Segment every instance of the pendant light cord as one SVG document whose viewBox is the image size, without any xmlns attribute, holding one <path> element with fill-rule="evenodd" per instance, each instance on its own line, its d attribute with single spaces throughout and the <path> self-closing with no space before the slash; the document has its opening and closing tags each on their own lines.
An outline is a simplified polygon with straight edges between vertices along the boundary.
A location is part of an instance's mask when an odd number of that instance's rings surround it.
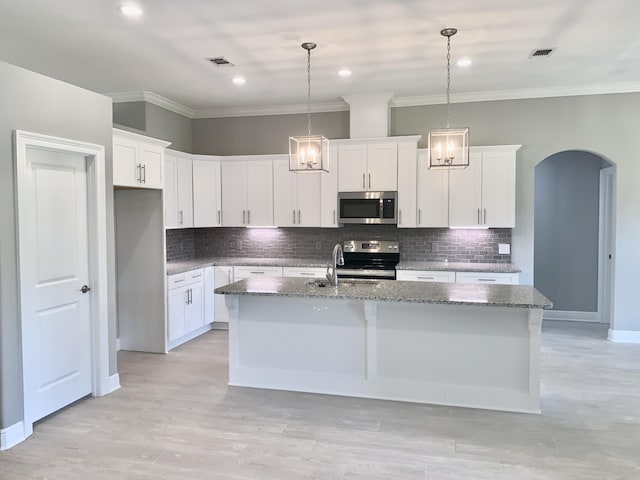
<svg viewBox="0 0 640 480">
<path fill-rule="evenodd" d="M 311 111 L 310 107 L 311 93 L 311 73 L 310 69 L 311 59 L 310 61 L 311 55 L 311 51 L 309 48 L 307 51 L 308 55 L 307 68 L 307 88 L 308 86 L 307 95 L 307 106 L 308 128 L 308 136 L 311 136 Z"/>
<path fill-rule="evenodd" d="M 451 50 L 450 41 L 451 37 L 449 35 L 447 38 L 447 87 L 446 91 L 447 107 L 447 121 L 446 128 L 450 128 L 449 116 L 450 118 L 450 81 L 451 77 L 450 72 L 450 62 L 451 56 L 450 52 Z"/>
</svg>

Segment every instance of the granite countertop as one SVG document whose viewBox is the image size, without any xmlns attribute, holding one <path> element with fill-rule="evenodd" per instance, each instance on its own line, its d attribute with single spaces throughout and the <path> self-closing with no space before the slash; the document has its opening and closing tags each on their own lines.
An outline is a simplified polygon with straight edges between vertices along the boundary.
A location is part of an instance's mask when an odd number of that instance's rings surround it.
<svg viewBox="0 0 640 480">
<path fill-rule="evenodd" d="M 396 266 L 396 270 L 413 270 L 436 271 L 474 272 L 487 273 L 518 273 L 522 271 L 519 268 L 512 264 L 486 263 L 449 262 L 435 262 L 413 261 L 402 261 Z"/>
<path fill-rule="evenodd" d="M 532 286 L 522 285 L 496 285 L 474 284 L 436 283 L 390 280 L 368 281 L 359 281 L 340 280 L 338 287 L 332 287 L 327 281 L 298 278 L 274 277 L 251 277 L 216 289 L 214 293 L 233 295 L 248 295 L 348 299 L 401 302 L 483 306 L 527 308 L 552 308 L 552 303 Z M 325 284 L 324 288 L 318 285 Z"/>
<path fill-rule="evenodd" d="M 167 262 L 166 267 L 167 275 L 172 275 L 203 267 L 215 265 L 236 266 L 240 265 L 257 266 L 298 267 L 305 267 L 309 268 L 316 267 L 327 267 L 330 258 L 320 259 L 299 259 L 240 257 L 200 257 L 188 260 Z"/>
</svg>

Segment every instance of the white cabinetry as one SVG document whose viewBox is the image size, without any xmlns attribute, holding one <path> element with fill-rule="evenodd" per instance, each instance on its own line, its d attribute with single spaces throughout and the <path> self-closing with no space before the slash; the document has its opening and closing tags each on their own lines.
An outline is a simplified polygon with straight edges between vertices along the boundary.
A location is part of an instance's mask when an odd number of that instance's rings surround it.
<svg viewBox="0 0 640 480">
<path fill-rule="evenodd" d="M 113 134 L 113 182 L 114 186 L 134 187 L 139 188 L 162 189 L 164 185 L 164 150 L 171 143 L 121 130 L 114 129 Z"/>
<path fill-rule="evenodd" d="M 417 199 L 416 165 L 417 157 L 417 146 L 416 142 L 403 142 L 398 144 L 398 203 L 397 207 L 398 211 L 397 228 L 413 228 L 417 226 L 417 215 L 416 211 Z"/>
<path fill-rule="evenodd" d="M 470 272 L 456 272 L 456 283 L 474 283 L 497 284 L 519 284 L 519 273 L 492 273 Z"/>
<path fill-rule="evenodd" d="M 214 309 L 214 328 L 225 328 L 228 326 L 229 318 L 229 313 L 225 301 L 225 295 L 215 294 L 213 295 Z M 222 287 L 234 281 L 233 268 L 232 266 L 217 266 L 213 267 L 214 272 L 214 288 Z"/>
<path fill-rule="evenodd" d="M 428 271 L 406 270 L 399 270 L 396 274 L 397 280 L 412 281 L 429 282 L 456 283 L 456 273 L 447 271 Z"/>
<path fill-rule="evenodd" d="M 398 145 L 396 141 L 387 141 L 371 143 L 347 143 L 338 145 L 338 190 L 344 192 L 369 191 L 396 191 L 398 187 L 397 175 L 398 161 Z"/>
<path fill-rule="evenodd" d="M 271 160 L 245 160 L 240 157 L 224 161 L 221 166 L 222 184 L 222 226 L 268 226 L 273 225 L 273 173 Z"/>
<path fill-rule="evenodd" d="M 338 147 L 335 145 L 330 145 L 329 151 L 330 165 L 329 172 L 320 174 L 321 192 L 321 227 L 326 228 L 338 228 L 338 222 Z"/>
<path fill-rule="evenodd" d="M 326 267 L 283 267 L 283 277 L 296 277 L 319 278 L 326 278 Z"/>
<path fill-rule="evenodd" d="M 193 187 L 192 183 L 193 175 L 193 164 L 191 159 L 186 155 L 179 152 L 167 151 L 165 157 L 165 169 L 166 177 L 164 194 L 165 206 L 165 226 L 167 229 L 178 228 L 188 228 L 193 227 Z"/>
<path fill-rule="evenodd" d="M 471 147 L 470 164 L 466 169 L 454 169 L 449 172 L 449 227 L 477 227 L 510 228 L 515 226 L 516 151 L 520 146 L 502 146 L 498 147 Z"/>
<path fill-rule="evenodd" d="M 220 162 L 209 158 L 205 156 L 193 156 L 193 226 L 197 228 L 208 227 L 217 227 L 222 225 L 222 213 L 221 208 L 222 204 L 221 193 L 221 171 Z"/>
<path fill-rule="evenodd" d="M 234 281 L 236 281 L 247 278 L 251 276 L 282 276 L 283 271 L 283 267 L 265 266 L 234 266 Z"/>
<path fill-rule="evenodd" d="M 325 173 L 297 173 L 289 171 L 289 161 L 288 156 L 278 159 L 274 159 L 273 164 L 274 223 L 278 226 L 289 227 L 321 227 L 321 177 Z"/>
<path fill-rule="evenodd" d="M 417 227 L 426 228 L 449 227 L 449 170 L 433 169 L 428 169 L 428 150 L 421 150 L 418 155 L 417 196 Z"/>
<path fill-rule="evenodd" d="M 186 272 L 169 276 L 167 284 L 168 324 L 168 350 L 204 332 L 205 322 L 205 268 L 201 268 Z"/>
</svg>

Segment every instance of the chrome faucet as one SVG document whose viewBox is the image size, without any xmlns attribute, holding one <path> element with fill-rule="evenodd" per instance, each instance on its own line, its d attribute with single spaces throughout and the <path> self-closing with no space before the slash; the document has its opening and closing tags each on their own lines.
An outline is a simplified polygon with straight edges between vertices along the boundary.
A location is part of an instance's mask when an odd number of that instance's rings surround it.
<svg viewBox="0 0 640 480">
<path fill-rule="evenodd" d="M 332 286 L 338 286 L 337 265 L 344 265 L 344 259 L 342 246 L 339 243 L 334 246 L 332 257 L 332 263 L 327 268 L 326 277 Z"/>
</svg>

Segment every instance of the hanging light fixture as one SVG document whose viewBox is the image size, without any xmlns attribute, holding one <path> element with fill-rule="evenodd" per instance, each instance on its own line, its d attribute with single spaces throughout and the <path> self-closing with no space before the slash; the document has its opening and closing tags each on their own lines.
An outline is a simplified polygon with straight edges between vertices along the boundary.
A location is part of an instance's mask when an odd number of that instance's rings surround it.
<svg viewBox="0 0 640 480">
<path fill-rule="evenodd" d="M 447 121 L 446 128 L 442 129 L 434 129 L 429 131 L 428 141 L 429 151 L 429 168 L 439 169 L 464 168 L 469 167 L 469 128 L 450 128 L 450 83 L 451 37 L 457 33 L 457 29 L 453 28 L 445 28 L 439 33 L 443 36 L 447 37 L 447 88 L 446 92 L 447 106 Z"/>
<path fill-rule="evenodd" d="M 311 134 L 311 72 L 310 68 L 311 56 L 311 50 L 316 48 L 316 44 L 311 42 L 305 42 L 300 46 L 307 51 L 307 135 L 303 136 L 289 137 L 289 170 L 296 172 L 329 172 L 328 141 L 324 136 Z"/>
</svg>

